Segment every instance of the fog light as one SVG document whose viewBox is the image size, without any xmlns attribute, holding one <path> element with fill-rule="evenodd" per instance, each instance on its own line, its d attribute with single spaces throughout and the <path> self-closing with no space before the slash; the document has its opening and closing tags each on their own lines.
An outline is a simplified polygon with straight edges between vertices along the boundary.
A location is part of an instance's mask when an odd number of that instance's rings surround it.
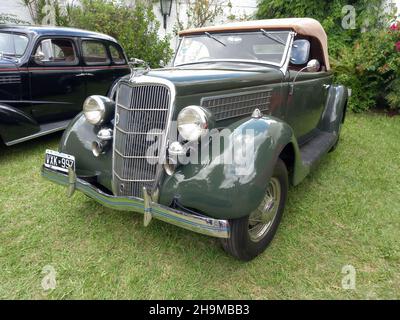
<svg viewBox="0 0 400 320">
<path fill-rule="evenodd" d="M 176 141 L 174 142 L 172 142 L 169 147 L 168 150 L 170 156 L 174 157 L 186 155 L 187 151 L 187 150 L 180 142 Z"/>
<path fill-rule="evenodd" d="M 103 141 L 108 141 L 112 139 L 113 137 L 113 130 L 110 128 L 104 128 L 100 130 L 97 135 L 98 138 Z"/>
</svg>

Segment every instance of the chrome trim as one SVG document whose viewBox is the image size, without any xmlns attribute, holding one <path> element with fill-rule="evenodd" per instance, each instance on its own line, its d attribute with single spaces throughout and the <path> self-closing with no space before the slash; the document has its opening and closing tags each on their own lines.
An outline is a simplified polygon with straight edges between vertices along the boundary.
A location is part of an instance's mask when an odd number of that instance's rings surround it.
<svg viewBox="0 0 400 320">
<path fill-rule="evenodd" d="M 257 90 L 248 90 L 245 88 L 243 93 L 226 94 L 218 96 L 213 96 L 202 98 L 200 103 L 202 107 L 210 111 L 213 115 L 216 121 L 220 121 L 228 119 L 251 115 L 255 108 L 259 109 L 263 112 L 268 113 L 271 101 L 273 89 Z M 261 103 L 254 103 L 263 99 L 265 98 L 265 101 Z M 260 97 L 259 95 L 265 95 L 265 97 Z M 218 104 L 214 103 L 219 100 Z M 236 100 L 232 102 L 232 98 Z M 246 99 L 242 101 L 239 99 Z"/>
<path fill-rule="evenodd" d="M 154 197 L 148 196 L 144 196 L 146 204 L 143 199 L 135 197 L 119 197 L 108 194 L 86 181 L 77 177 L 74 172 L 67 175 L 63 173 L 52 170 L 42 166 L 41 176 L 53 182 L 66 186 L 73 186 L 69 188 L 77 189 L 106 207 L 116 210 L 128 211 L 142 213 L 147 212 L 147 219 L 149 219 L 149 214 L 153 218 L 166 222 L 191 231 L 210 236 L 220 238 L 230 238 L 230 225 L 228 220 L 221 220 L 173 209 L 163 205 L 153 202 Z"/>
<path fill-rule="evenodd" d="M 286 45 L 284 56 L 286 53 L 285 61 L 283 65 L 282 65 L 280 69 L 284 76 L 286 75 L 290 60 L 292 48 L 292 46 L 294 39 L 297 34 L 296 32 L 292 31 L 291 31 L 288 37 L 287 42 L 287 47 Z"/>
<path fill-rule="evenodd" d="M 263 115 L 261 111 L 257 108 L 255 109 L 254 110 L 251 116 L 253 118 L 261 118 Z"/>
<path fill-rule="evenodd" d="M 119 85 L 124 84 L 129 86 L 140 85 L 163 85 L 169 89 L 170 97 L 170 104 L 168 110 L 167 121 L 164 132 L 163 139 L 161 144 L 158 163 L 154 180 L 153 186 L 150 191 L 150 196 L 154 196 L 155 193 L 158 187 L 164 171 L 163 165 L 166 161 L 166 149 L 174 110 L 176 95 L 176 90 L 174 84 L 170 81 L 165 79 L 144 75 L 139 75 L 141 76 L 132 77 L 128 80 L 121 80 L 118 84 L 116 100 L 117 105 L 120 106 L 119 102 L 119 92 L 120 94 Z M 117 128 L 117 123 L 114 127 L 114 135 L 112 159 L 112 167 L 113 175 L 112 190 L 114 194 L 117 194 L 117 190 L 115 190 L 114 175 L 114 169 L 115 157 L 114 157 L 116 130 L 118 130 L 124 133 L 130 133 L 120 128 Z"/>
<path fill-rule="evenodd" d="M 97 137 L 101 140 L 104 141 L 108 141 L 113 139 L 113 130 L 110 128 L 103 128 L 97 133 Z"/>
<path fill-rule="evenodd" d="M 5 142 L 6 147 L 7 146 L 10 146 L 23 142 L 33 139 L 49 134 L 64 130 L 68 127 L 68 124 L 58 127 L 45 131 L 41 131 L 35 134 L 18 139 L 10 141 L 11 142 Z"/>
<path fill-rule="evenodd" d="M 203 60 L 199 62 L 186 63 L 172 66 L 177 68 L 185 66 L 201 64 L 205 63 L 224 62 L 228 62 L 247 63 L 256 64 L 268 66 L 273 66 L 280 67 L 281 65 L 282 64 L 271 62 L 267 62 L 262 60 L 248 59 L 214 59 L 210 60 Z"/>
</svg>

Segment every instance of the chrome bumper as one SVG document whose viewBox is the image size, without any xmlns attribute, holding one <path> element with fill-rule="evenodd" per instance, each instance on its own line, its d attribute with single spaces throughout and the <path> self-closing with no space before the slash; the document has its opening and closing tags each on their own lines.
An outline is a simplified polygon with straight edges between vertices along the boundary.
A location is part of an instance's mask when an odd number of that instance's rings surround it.
<svg viewBox="0 0 400 320">
<path fill-rule="evenodd" d="M 144 199 L 133 197 L 118 197 L 105 193 L 88 182 L 77 177 L 71 169 L 68 175 L 45 167 L 43 166 L 41 172 L 42 176 L 51 181 L 62 185 L 69 186 L 69 194 L 72 195 L 75 189 L 79 190 L 108 208 L 118 210 L 139 212 L 144 214 L 144 223 L 146 227 L 152 218 L 153 218 L 202 234 L 219 238 L 229 238 L 230 234 L 230 228 L 228 220 L 221 220 L 200 216 L 177 210 L 161 205 L 152 201 L 146 190 L 144 188 Z"/>
</svg>

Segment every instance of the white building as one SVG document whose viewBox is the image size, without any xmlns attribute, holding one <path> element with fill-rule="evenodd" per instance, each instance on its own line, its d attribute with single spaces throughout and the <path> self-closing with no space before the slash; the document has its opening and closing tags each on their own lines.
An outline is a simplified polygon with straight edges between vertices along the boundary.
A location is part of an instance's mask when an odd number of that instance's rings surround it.
<svg viewBox="0 0 400 320">
<path fill-rule="evenodd" d="M 31 22 L 32 20 L 28 9 L 22 4 L 22 0 L 0 0 L 0 13 L 3 14 L 13 14 L 17 16 L 20 20 Z"/>
</svg>

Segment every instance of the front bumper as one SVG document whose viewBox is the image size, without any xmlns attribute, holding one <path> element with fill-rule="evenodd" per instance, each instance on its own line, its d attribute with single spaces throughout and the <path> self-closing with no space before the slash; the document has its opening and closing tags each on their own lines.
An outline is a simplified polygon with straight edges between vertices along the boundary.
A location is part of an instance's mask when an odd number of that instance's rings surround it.
<svg viewBox="0 0 400 320">
<path fill-rule="evenodd" d="M 202 234 L 219 238 L 230 238 L 230 227 L 228 221 L 215 219 L 200 215 L 197 215 L 173 209 L 163 205 L 153 202 L 144 188 L 144 199 L 133 197 L 118 197 L 104 192 L 90 183 L 76 176 L 71 169 L 68 175 L 45 167 L 43 166 L 41 172 L 42 176 L 47 179 L 58 184 L 68 186 L 70 195 L 77 189 L 106 207 L 117 210 L 140 212 L 144 214 L 144 221 L 147 226 L 152 217 L 174 225 Z"/>
</svg>

